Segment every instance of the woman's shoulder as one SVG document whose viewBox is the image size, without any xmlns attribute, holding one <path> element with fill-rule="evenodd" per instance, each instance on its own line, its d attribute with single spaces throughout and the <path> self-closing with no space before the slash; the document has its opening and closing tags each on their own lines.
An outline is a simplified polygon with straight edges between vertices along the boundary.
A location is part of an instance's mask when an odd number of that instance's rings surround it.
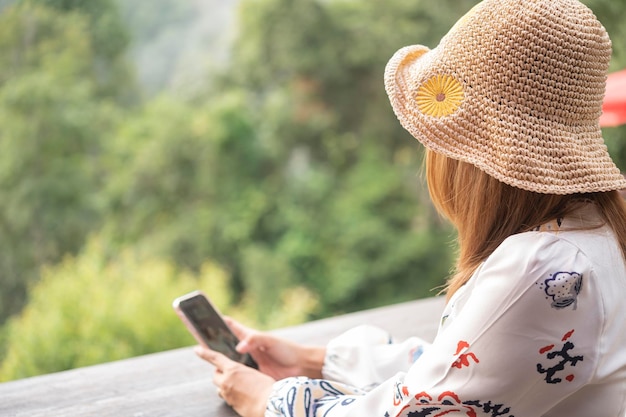
<svg viewBox="0 0 626 417">
<path fill-rule="evenodd" d="M 575 264 L 581 267 L 596 268 L 611 265 L 623 268 L 621 249 L 613 233 L 607 225 L 597 225 L 593 227 L 574 227 L 566 221 L 562 221 L 561 227 L 548 228 L 534 230 L 508 236 L 489 258 L 499 260 L 512 257 L 519 262 L 518 266 L 535 267 L 543 265 L 568 265 Z"/>
<path fill-rule="evenodd" d="M 567 217 L 555 219 L 531 230 L 510 236 L 494 251 L 494 255 L 511 252 L 524 254 L 544 260 L 548 260 L 563 257 L 569 257 L 576 255 L 587 257 L 592 263 L 615 263 L 617 259 L 622 259 L 620 246 L 613 232 L 603 219 L 594 204 L 587 204 L 570 213 Z"/>
<path fill-rule="evenodd" d="M 582 230 L 576 233 L 564 232 L 540 231 L 529 231 L 509 236 L 496 249 L 488 259 L 493 259 L 498 260 L 503 259 L 511 259 L 520 264 L 524 263 L 530 265 L 541 263 L 551 263 L 560 262 L 565 259 L 569 260 L 573 257 L 578 257 L 587 258 L 586 251 L 586 240 L 592 236 Z"/>
<path fill-rule="evenodd" d="M 530 288 L 546 286 L 545 282 L 577 287 L 582 279 L 588 280 L 595 274 L 596 266 L 603 262 L 611 262 L 611 259 L 598 259 L 598 256 L 589 256 L 584 244 L 584 233 L 574 236 L 567 233 L 557 233 L 538 231 L 531 231 L 513 235 L 508 238 L 487 258 L 476 272 L 472 280 L 470 287 L 478 286 L 482 288 L 489 287 L 499 288 L 499 291 L 512 297 L 516 294 L 523 294 Z"/>
</svg>

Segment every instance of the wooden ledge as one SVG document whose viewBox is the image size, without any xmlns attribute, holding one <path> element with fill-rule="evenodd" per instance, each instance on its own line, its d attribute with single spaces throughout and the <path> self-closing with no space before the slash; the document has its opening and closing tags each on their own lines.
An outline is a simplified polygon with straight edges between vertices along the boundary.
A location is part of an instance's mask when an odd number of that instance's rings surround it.
<svg viewBox="0 0 626 417">
<path fill-rule="evenodd" d="M 198 417 L 202 416 L 229 417 L 237 415 L 217 395 L 212 382 L 212 367 L 195 356 L 191 347 L 188 347 L 124 360 L 14 381 L 0 384 L 0 415 L 4 417 L 65 417 L 69 416 L 128 417 L 156 417 L 165 416 Z M 434 338 L 445 301 L 441 296 L 328 318 L 274 331 L 280 336 L 308 344 L 324 344 L 333 337 L 352 327 L 362 324 L 376 325 L 387 330 L 399 340 L 415 335 L 430 341 Z"/>
</svg>

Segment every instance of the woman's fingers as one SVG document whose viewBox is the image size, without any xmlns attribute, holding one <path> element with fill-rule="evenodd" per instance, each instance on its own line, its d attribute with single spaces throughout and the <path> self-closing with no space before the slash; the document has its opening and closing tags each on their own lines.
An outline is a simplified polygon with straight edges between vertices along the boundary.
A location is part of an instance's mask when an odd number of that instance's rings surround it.
<svg viewBox="0 0 626 417">
<path fill-rule="evenodd" d="M 223 318 L 225 322 L 237 337 L 239 340 L 245 339 L 248 334 L 252 332 L 252 330 L 235 320 L 228 316 L 224 316 Z"/>
<path fill-rule="evenodd" d="M 263 415 L 266 403 L 273 384 L 274 379 L 255 370 L 232 360 L 220 353 L 203 346 L 197 346 L 193 349 L 197 355 L 215 366 L 215 371 L 213 375 L 213 382 L 216 387 L 217 395 L 236 410 L 239 415 L 255 417 Z"/>
<path fill-rule="evenodd" d="M 199 345 L 194 348 L 194 352 L 201 358 L 207 361 L 216 367 L 218 371 L 222 371 L 232 361 L 224 355 L 220 353 L 210 349 Z"/>
<path fill-rule="evenodd" d="M 264 352 L 267 336 L 263 333 L 252 329 L 245 326 L 233 319 L 225 315 L 224 320 L 239 340 L 239 342 L 236 348 L 239 353 L 251 353 L 253 350 L 258 349 Z"/>
</svg>

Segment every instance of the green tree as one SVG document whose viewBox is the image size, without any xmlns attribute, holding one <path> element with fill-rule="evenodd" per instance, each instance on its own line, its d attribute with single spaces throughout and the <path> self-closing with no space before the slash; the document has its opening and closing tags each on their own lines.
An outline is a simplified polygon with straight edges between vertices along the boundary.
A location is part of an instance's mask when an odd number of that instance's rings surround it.
<svg viewBox="0 0 626 417">
<path fill-rule="evenodd" d="M 160 256 L 173 257 L 179 264 L 196 269 L 205 258 L 217 254 L 227 260 L 235 246 L 245 241 L 264 209 L 258 181 L 263 175 L 263 153 L 255 139 L 255 130 L 240 93 L 234 91 L 221 96 L 219 101 L 203 104 L 183 102 L 166 97 L 154 100 L 127 120 L 107 145 L 109 178 L 106 192 L 111 216 L 107 225 L 113 236 L 118 236 L 125 242 L 145 243 Z"/>
<path fill-rule="evenodd" d="M 233 67 L 226 81 L 252 92 L 250 101 L 261 116 L 258 124 L 262 142 L 272 155 L 274 190 L 280 190 L 276 217 L 270 224 L 276 228 L 267 251 L 291 250 L 293 242 L 302 239 L 302 245 L 288 262 L 304 282 L 313 283 L 327 305 L 322 315 L 344 308 L 349 310 L 399 300 L 403 297 L 389 294 L 408 287 L 417 289 L 415 293 L 403 293 L 405 298 L 429 295 L 427 289 L 440 285 L 450 266 L 449 247 L 437 244 L 450 239 L 451 230 L 438 222 L 425 193 L 414 191 L 420 186 L 414 178 L 421 158 L 419 145 L 400 126 L 392 112 L 382 86 L 384 65 L 395 50 L 410 43 L 434 43 L 456 19 L 476 2 L 447 2 L 431 7 L 398 1 L 387 2 L 254 0 L 244 2 L 240 17 L 243 30 L 234 49 Z"/>
<path fill-rule="evenodd" d="M 7 355 L 0 364 L 0 380 L 9 380 L 100 363 L 194 344 L 194 341 L 171 307 L 175 297 L 199 288 L 205 291 L 220 310 L 236 317 L 250 313 L 245 305 L 233 305 L 228 275 L 216 264 L 206 261 L 196 274 L 186 271 L 166 261 L 143 256 L 133 248 L 112 251 L 102 238 L 92 240 L 78 256 L 68 257 L 58 265 L 44 269 L 41 280 L 29 292 L 30 302 L 20 315 L 11 319 L 6 328 Z M 284 326 L 303 320 L 315 302 L 304 290 L 294 290 L 286 293 L 275 308 L 272 326 Z M 258 326 L 259 322 L 243 320 L 251 325 Z"/>
<path fill-rule="evenodd" d="M 259 143 L 251 117 L 245 105 L 245 96 L 235 90 L 222 95 L 218 101 L 205 104 L 187 103 L 166 98 L 155 100 L 124 123 L 115 138 L 108 145 L 110 160 L 107 192 L 110 217 L 106 229 L 111 241 L 131 242 L 157 256 L 174 260 L 178 264 L 196 270 L 206 258 L 218 260 L 233 276 L 234 285 L 241 297 L 244 289 L 241 277 L 243 253 L 246 247 L 263 238 L 264 220 L 273 204 L 266 188 L 268 170 L 267 157 Z M 282 295 L 282 291 L 274 291 L 269 301 L 277 303 Z"/>
<path fill-rule="evenodd" d="M 79 16 L 85 23 L 81 25 L 81 32 L 90 46 L 91 58 L 83 63 L 89 66 L 91 75 L 95 82 L 95 91 L 100 98 L 112 98 L 121 104 L 130 104 L 137 101 L 137 92 L 134 82 L 133 72 L 126 57 L 126 53 L 130 40 L 130 35 L 121 16 L 115 0 L 17 0 L 15 4 L 24 5 L 40 6 L 54 11 L 63 16 L 72 15 Z"/>
<path fill-rule="evenodd" d="M 115 109 L 106 102 L 98 102 L 94 77 L 90 65 L 93 56 L 90 41 L 83 36 L 88 23 L 78 14 L 60 14 L 50 9 L 29 4 L 11 6 L 0 15 L 0 153 L 0 229 L 3 237 L 0 241 L 0 269 L 2 273 L 0 300 L 0 324 L 10 314 L 19 311 L 24 300 L 26 286 L 36 280 L 40 267 L 80 248 L 87 233 L 98 225 L 99 209 L 96 191 L 99 180 L 97 165 L 101 137 L 115 120 Z"/>
</svg>

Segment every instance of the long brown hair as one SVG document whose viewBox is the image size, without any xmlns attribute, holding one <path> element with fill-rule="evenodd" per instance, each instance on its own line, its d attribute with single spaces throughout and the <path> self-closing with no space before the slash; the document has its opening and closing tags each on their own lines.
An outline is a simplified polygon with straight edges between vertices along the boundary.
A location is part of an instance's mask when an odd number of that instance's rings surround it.
<svg viewBox="0 0 626 417">
<path fill-rule="evenodd" d="M 626 206 L 618 191 L 565 195 L 543 194 L 524 190 L 507 185 L 486 174 L 471 164 L 452 159 L 427 149 L 425 161 L 426 175 L 430 196 L 437 210 L 451 221 L 458 231 L 458 255 L 454 273 L 447 283 L 446 290 L 448 298 L 468 280 L 480 264 L 508 237 L 514 234 L 530 230 L 547 222 L 565 216 L 589 201 L 595 202 L 604 221 L 612 228 L 620 245 L 623 256 L 626 260 Z"/>
</svg>

